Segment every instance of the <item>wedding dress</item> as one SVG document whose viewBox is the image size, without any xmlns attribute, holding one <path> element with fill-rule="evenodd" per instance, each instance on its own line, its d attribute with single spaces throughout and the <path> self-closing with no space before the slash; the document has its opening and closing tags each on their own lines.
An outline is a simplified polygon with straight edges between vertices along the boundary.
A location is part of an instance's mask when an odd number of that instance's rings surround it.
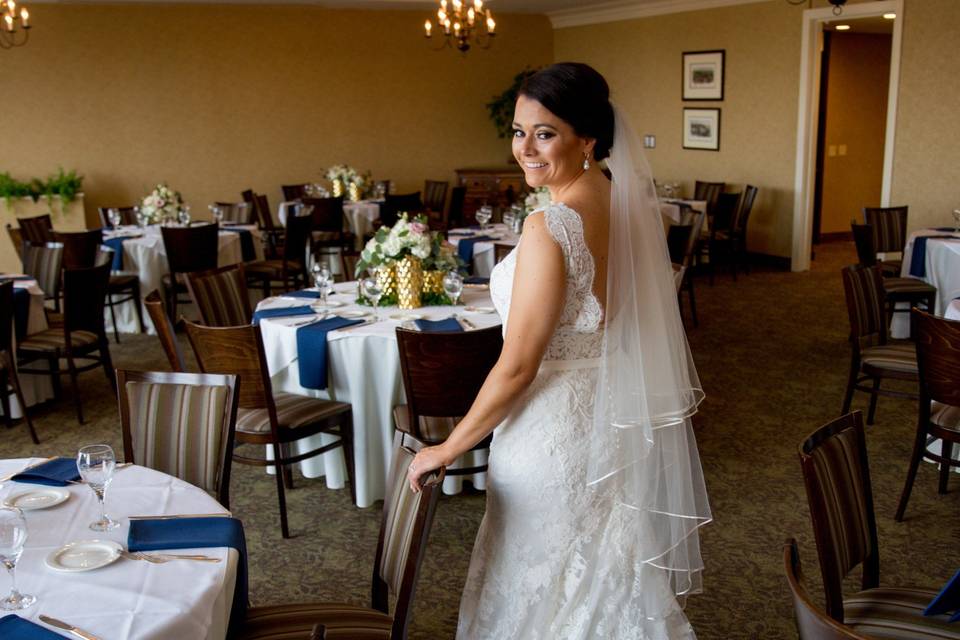
<svg viewBox="0 0 960 640">
<path fill-rule="evenodd" d="M 656 536 L 627 510 L 615 508 L 622 499 L 623 484 L 591 481 L 588 460 L 604 333 L 603 311 L 593 291 L 595 263 L 585 243 L 580 214 L 561 203 L 551 203 L 543 212 L 546 226 L 565 258 L 567 295 L 559 324 L 548 346 L 535 381 L 516 402 L 513 412 L 496 428 L 490 449 L 486 512 L 478 534 L 461 603 L 457 640 L 581 640 L 630 640 L 696 637 L 676 599 L 668 574 L 650 559 L 662 557 L 648 541 Z M 494 268 L 490 281 L 491 296 L 506 330 L 516 261 L 516 249 Z"/>
</svg>

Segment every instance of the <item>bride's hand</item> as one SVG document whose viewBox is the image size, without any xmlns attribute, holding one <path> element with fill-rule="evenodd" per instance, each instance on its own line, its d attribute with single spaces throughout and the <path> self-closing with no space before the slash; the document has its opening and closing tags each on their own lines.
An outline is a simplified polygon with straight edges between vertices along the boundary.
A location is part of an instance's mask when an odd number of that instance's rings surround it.
<svg viewBox="0 0 960 640">
<path fill-rule="evenodd" d="M 424 447 L 415 457 L 408 468 L 408 480 L 412 491 L 416 493 L 421 490 L 423 476 L 430 472 L 448 464 L 441 446 Z"/>
</svg>

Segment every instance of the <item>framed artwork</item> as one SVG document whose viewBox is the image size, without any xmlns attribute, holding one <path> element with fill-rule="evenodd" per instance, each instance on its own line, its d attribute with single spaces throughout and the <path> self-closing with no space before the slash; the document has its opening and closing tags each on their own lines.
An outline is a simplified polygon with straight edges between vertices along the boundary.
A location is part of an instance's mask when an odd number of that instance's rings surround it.
<svg viewBox="0 0 960 640">
<path fill-rule="evenodd" d="M 717 108 L 683 108 L 683 149 L 694 149 L 719 151 L 720 137 L 720 118 L 721 110 Z"/>
<path fill-rule="evenodd" d="M 725 50 L 686 52 L 682 53 L 683 71 L 682 99 L 686 101 L 722 101 L 724 90 L 724 72 Z"/>
</svg>

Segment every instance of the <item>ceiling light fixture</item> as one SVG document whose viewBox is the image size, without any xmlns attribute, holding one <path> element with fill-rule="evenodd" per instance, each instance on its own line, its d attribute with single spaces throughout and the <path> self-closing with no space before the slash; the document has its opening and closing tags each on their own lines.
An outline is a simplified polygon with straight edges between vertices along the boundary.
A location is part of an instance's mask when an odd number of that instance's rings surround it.
<svg viewBox="0 0 960 640">
<path fill-rule="evenodd" d="M 850 25 L 846 24 L 840 24 L 835 26 L 835 30 L 840 31 L 846 31 L 851 29 Z"/>
<path fill-rule="evenodd" d="M 443 40 L 437 50 L 450 46 L 466 53 L 473 44 L 485 49 L 490 47 L 496 34 L 496 23 L 489 8 L 485 8 L 482 0 L 475 0 L 465 3 L 461 0 L 453 0 L 448 4 L 448 0 L 440 0 L 440 6 L 437 12 L 436 20 L 438 31 L 442 31 Z M 431 40 L 434 23 L 428 18 L 424 24 L 426 38 Z"/>
<path fill-rule="evenodd" d="M 843 6 L 846 4 L 847 0 L 828 0 L 833 7 L 833 14 L 837 16 L 842 15 Z M 809 8 L 812 8 L 812 4 L 811 0 L 786 0 L 788 4 L 796 6 L 807 3 Z"/>
<path fill-rule="evenodd" d="M 29 38 L 29 31 L 31 27 L 29 23 L 29 13 L 25 6 L 20 8 L 18 13 L 16 0 L 0 0 L 0 49 L 8 49 L 26 44 Z"/>
</svg>

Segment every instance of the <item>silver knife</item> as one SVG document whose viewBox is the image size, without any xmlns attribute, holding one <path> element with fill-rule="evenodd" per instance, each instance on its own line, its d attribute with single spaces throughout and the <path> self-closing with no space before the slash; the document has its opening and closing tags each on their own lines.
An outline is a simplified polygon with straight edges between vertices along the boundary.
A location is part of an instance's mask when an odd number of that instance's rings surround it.
<svg viewBox="0 0 960 640">
<path fill-rule="evenodd" d="M 75 626 L 55 618 L 53 618 L 42 614 L 38 617 L 42 622 L 60 629 L 68 631 L 80 638 L 87 640 L 100 640 L 100 638 Z"/>
</svg>

